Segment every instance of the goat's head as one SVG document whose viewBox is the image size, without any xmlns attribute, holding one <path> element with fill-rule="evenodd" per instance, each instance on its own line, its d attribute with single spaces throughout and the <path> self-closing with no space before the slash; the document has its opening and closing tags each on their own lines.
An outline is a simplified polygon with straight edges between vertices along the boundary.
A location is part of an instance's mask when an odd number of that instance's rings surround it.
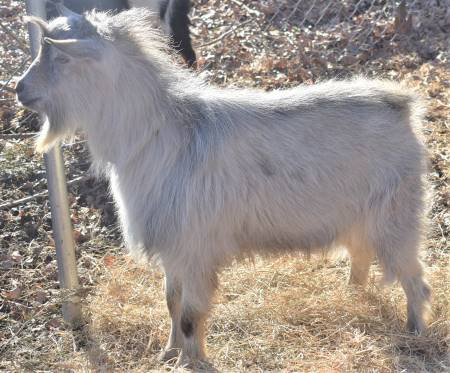
<svg viewBox="0 0 450 373">
<path fill-rule="evenodd" d="M 106 35 L 100 30 L 108 28 L 108 22 L 93 23 L 91 19 L 111 18 L 104 14 L 93 15 L 89 17 L 77 14 L 60 5 L 61 17 L 55 19 L 48 23 L 39 18 L 27 17 L 26 21 L 38 26 L 40 31 L 41 45 L 37 56 L 28 69 L 16 84 L 17 99 L 25 106 L 47 116 L 48 121 L 41 132 L 37 145 L 38 150 L 44 151 L 59 138 L 72 133 L 83 124 L 84 116 L 90 111 L 99 109 L 94 107 L 98 103 L 102 93 L 107 87 L 99 87 L 99 82 L 111 82 L 111 79 L 104 79 L 98 78 L 111 73 L 111 63 L 105 65 L 105 61 L 112 49 Z"/>
<path fill-rule="evenodd" d="M 135 8 L 114 16 L 107 13 L 94 12 L 83 15 L 76 14 L 63 6 L 56 4 L 62 16 L 48 23 L 39 18 L 28 17 L 27 21 L 39 26 L 41 37 L 41 45 L 38 55 L 29 68 L 18 82 L 16 88 L 18 100 L 25 106 L 47 116 L 47 120 L 37 141 L 37 151 L 46 151 L 57 139 L 71 134 L 79 128 L 88 127 L 98 123 L 100 116 L 111 109 L 116 97 L 128 95 L 122 91 L 123 84 L 117 83 L 121 77 L 128 81 L 131 74 L 136 74 L 135 69 L 123 61 L 145 61 L 149 59 L 160 65 L 167 65 L 168 44 L 166 38 L 154 28 L 154 14 L 142 8 Z M 143 77 L 136 77 L 135 82 L 140 81 Z M 155 67 L 151 72 L 156 73 Z"/>
</svg>

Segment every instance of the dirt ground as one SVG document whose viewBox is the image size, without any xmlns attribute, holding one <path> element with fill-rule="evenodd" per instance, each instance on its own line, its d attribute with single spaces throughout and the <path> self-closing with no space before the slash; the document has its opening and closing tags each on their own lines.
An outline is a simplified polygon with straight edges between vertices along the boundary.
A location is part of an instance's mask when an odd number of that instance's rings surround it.
<svg viewBox="0 0 450 373">
<path fill-rule="evenodd" d="M 415 88 L 427 99 L 428 109 L 423 131 L 430 158 L 430 224 L 422 250 L 428 279 L 433 289 L 432 310 L 427 331 L 419 337 L 404 332 L 405 298 L 399 286 L 383 287 L 378 283 L 379 268 L 373 265 L 370 283 L 366 289 L 354 289 L 346 286 L 350 266 L 345 258 L 308 258 L 293 256 L 273 260 L 258 258 L 253 262 L 236 263 L 221 275 L 221 285 L 209 323 L 207 344 L 212 365 L 223 372 L 450 372 L 449 342 L 450 280 L 450 147 L 450 5 L 449 1 L 427 0 L 407 2 L 406 15 L 398 8 L 378 0 L 334 2 L 285 0 L 281 1 L 195 0 L 192 13 L 192 31 L 201 74 L 213 84 L 257 87 L 271 89 L 311 83 L 329 78 L 340 78 L 356 74 L 400 80 Z M 157 355 L 167 340 L 169 322 L 162 290 L 162 274 L 156 266 L 135 263 L 126 256 L 106 182 L 94 179 L 89 172 L 90 164 L 85 142 L 81 136 L 63 145 L 69 188 L 69 199 L 75 239 L 85 325 L 74 332 L 64 324 L 61 315 L 62 295 L 58 288 L 57 269 L 45 175 L 42 157 L 34 152 L 32 136 L 40 129 L 36 115 L 16 106 L 12 80 L 23 72 L 29 61 L 28 38 L 20 17 L 24 15 L 24 1 L 0 0 L 0 370 L 44 372 L 77 371 L 171 371 L 173 366 L 159 364 Z M 40 193 L 37 197 L 23 203 L 10 203 Z"/>
</svg>

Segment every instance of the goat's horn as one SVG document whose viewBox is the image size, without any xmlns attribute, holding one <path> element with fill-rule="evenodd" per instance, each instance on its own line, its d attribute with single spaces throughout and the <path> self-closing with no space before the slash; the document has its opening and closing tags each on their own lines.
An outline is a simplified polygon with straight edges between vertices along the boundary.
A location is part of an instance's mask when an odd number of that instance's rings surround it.
<svg viewBox="0 0 450 373">
<path fill-rule="evenodd" d="M 95 40 L 89 39 L 63 39 L 61 40 L 45 37 L 44 40 L 45 43 L 52 45 L 61 51 L 73 57 L 80 58 L 88 58 L 99 59 L 101 52 L 101 48 L 99 48 L 99 42 Z"/>
<path fill-rule="evenodd" d="M 53 39 L 45 36 L 44 41 L 47 44 L 58 46 L 63 46 L 74 45 L 80 42 L 79 41 L 78 39 Z"/>
</svg>

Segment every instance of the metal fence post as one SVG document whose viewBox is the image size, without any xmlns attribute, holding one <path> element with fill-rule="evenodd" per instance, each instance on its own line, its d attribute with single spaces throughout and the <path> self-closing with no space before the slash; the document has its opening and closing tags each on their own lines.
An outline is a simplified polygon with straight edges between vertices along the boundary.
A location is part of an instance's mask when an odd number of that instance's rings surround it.
<svg viewBox="0 0 450 373">
<path fill-rule="evenodd" d="M 52 224 L 55 244 L 58 268 L 58 276 L 61 288 L 66 289 L 72 292 L 79 287 L 75 255 L 75 248 L 67 198 L 67 191 L 66 180 L 64 170 L 64 162 L 61 147 L 58 145 L 44 155 L 47 177 L 52 219 Z M 64 320 L 74 326 L 80 325 L 81 317 L 81 308 L 79 296 L 69 293 L 62 303 L 62 309 Z M 27 14 L 38 16 L 44 19 L 46 18 L 46 0 L 27 0 L 26 4 Z M 34 58 L 39 50 L 40 40 L 39 32 L 35 25 L 29 24 L 29 31 L 32 57 Z"/>
</svg>

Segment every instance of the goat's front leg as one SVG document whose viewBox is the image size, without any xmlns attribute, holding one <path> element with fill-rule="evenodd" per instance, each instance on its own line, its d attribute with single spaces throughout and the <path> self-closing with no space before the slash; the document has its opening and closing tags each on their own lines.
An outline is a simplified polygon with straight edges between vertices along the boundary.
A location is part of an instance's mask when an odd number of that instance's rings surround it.
<svg viewBox="0 0 450 373">
<path fill-rule="evenodd" d="M 160 360 L 166 362 L 174 359 L 178 356 L 182 346 L 182 338 L 180 326 L 181 312 L 181 294 L 182 290 L 180 282 L 172 275 L 166 271 L 165 282 L 165 288 L 166 300 L 171 320 L 171 329 L 168 342 L 165 348 L 160 355 Z"/>
<path fill-rule="evenodd" d="M 215 272 L 205 273 L 199 269 L 198 271 L 194 271 L 183 278 L 182 283 L 181 315 L 180 324 L 183 340 L 181 355 L 178 361 L 178 365 L 186 366 L 187 365 L 191 366 L 206 359 L 205 344 L 205 326 L 207 317 L 210 309 L 212 296 L 217 286 L 217 276 Z"/>
</svg>

